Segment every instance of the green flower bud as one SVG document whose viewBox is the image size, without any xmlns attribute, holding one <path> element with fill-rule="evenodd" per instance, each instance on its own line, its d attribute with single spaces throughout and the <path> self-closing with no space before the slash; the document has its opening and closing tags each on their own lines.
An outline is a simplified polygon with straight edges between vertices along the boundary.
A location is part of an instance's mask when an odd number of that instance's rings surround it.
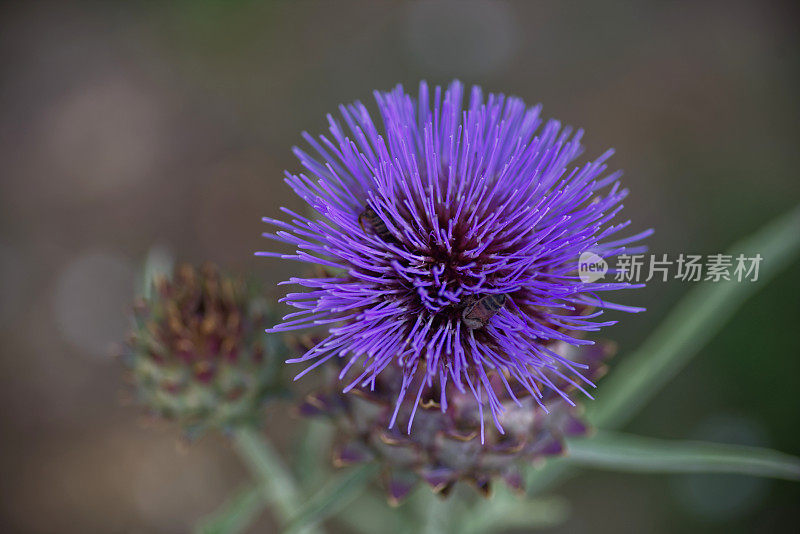
<svg viewBox="0 0 800 534">
<path fill-rule="evenodd" d="M 265 401 L 284 392 L 281 371 L 286 348 L 278 337 L 265 334 L 264 329 L 274 324 L 275 318 L 257 287 L 249 287 L 243 280 L 221 274 L 215 266 L 207 263 L 198 269 L 188 265 L 179 265 L 169 277 L 155 276 L 149 296 L 135 303 L 133 317 L 133 328 L 123 351 L 123 357 L 137 400 L 156 416 L 179 423 L 191 439 L 207 429 L 230 430 L 234 425 L 256 423 L 261 419 L 261 409 Z"/>
</svg>

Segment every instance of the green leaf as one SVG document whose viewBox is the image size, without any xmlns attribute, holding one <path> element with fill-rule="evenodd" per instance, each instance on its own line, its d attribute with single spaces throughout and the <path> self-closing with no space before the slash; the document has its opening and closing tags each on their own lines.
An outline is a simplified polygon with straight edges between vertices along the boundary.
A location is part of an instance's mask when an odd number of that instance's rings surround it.
<svg viewBox="0 0 800 534">
<path fill-rule="evenodd" d="M 241 490 L 224 504 L 218 511 L 204 519 L 195 529 L 195 534 L 237 534 L 243 532 L 253 522 L 264 507 L 263 495 L 260 487 L 254 486 Z"/>
<path fill-rule="evenodd" d="M 285 534 L 296 534 L 304 529 L 321 522 L 339 512 L 354 500 L 364 489 L 374 477 L 378 467 L 373 464 L 368 464 L 350 469 L 332 478 L 313 496 L 309 499 L 292 519 L 286 529 Z"/>
<path fill-rule="evenodd" d="M 629 420 L 674 376 L 685 366 L 688 362 L 723 326 L 734 314 L 740 305 L 794 260 L 800 251 L 800 206 L 766 226 L 755 234 L 737 243 L 726 253 L 735 256 L 742 253 L 749 257 L 760 253 L 762 257 L 758 282 L 736 281 L 704 282 L 693 288 L 674 308 L 637 351 L 625 358 L 601 385 L 596 401 L 587 407 L 587 415 L 593 424 L 601 428 L 618 428 Z"/>
<path fill-rule="evenodd" d="M 655 473 L 718 473 L 748 475 L 800 481 L 800 458 L 765 448 L 694 441 L 662 440 L 610 432 L 602 432 L 593 437 L 567 440 L 569 455 L 564 459 L 569 463 L 577 466 L 628 472 Z"/>
</svg>

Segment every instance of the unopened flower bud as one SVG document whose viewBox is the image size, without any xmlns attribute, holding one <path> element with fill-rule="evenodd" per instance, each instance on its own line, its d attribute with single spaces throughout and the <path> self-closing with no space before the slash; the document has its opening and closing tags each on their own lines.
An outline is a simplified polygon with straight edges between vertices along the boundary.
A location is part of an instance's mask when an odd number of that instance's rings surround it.
<svg viewBox="0 0 800 534">
<path fill-rule="evenodd" d="M 227 430 L 234 425 L 259 421 L 262 404 L 269 398 L 281 392 L 280 368 L 284 356 L 280 339 L 263 333 L 274 321 L 266 302 L 255 288 L 247 286 L 243 280 L 222 274 L 210 263 L 198 268 L 183 264 L 177 267 L 170 276 L 155 277 L 149 297 L 139 300 L 134 307 L 132 331 L 123 351 L 123 360 L 128 370 L 138 400 L 157 416 L 178 422 L 191 438 L 208 428 Z"/>
</svg>

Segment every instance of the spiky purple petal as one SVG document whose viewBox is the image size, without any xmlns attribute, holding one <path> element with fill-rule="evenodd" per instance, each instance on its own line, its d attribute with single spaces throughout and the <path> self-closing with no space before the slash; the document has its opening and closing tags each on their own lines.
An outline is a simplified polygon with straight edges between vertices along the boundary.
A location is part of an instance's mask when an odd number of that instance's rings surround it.
<svg viewBox="0 0 800 534">
<path fill-rule="evenodd" d="M 361 102 L 339 107 L 346 127 L 329 115 L 330 137 L 303 135 L 318 156 L 294 148 L 307 174 L 286 174 L 286 181 L 319 215 L 311 218 L 283 209 L 291 221 L 264 219 L 278 229 L 264 236 L 295 246 L 295 254 L 260 253 L 320 266 L 324 274 L 316 277 L 293 277 L 288 281 L 308 289 L 281 299 L 299 310 L 269 331 L 278 332 L 324 325 L 330 334 L 292 363 L 313 362 L 302 374 L 334 357 L 347 359 L 340 378 L 353 369 L 360 370 L 344 389 L 374 386 L 376 377 L 390 364 L 402 365 L 405 377 L 398 386 L 396 406 L 412 401 L 416 408 L 426 391 L 439 390 L 442 411 L 447 409 L 446 383 L 473 394 L 482 413 L 485 408 L 500 431 L 503 408 L 490 376 L 498 375 L 510 395 L 514 381 L 539 402 L 548 388 L 572 402 L 554 383 L 568 383 L 583 391 L 594 385 L 580 374 L 583 366 L 549 348 L 558 341 L 577 346 L 590 343 L 581 335 L 612 323 L 598 321 L 603 309 L 641 311 L 605 301 L 601 293 L 640 286 L 609 281 L 583 282 L 576 273 L 578 255 L 588 249 L 605 258 L 633 250 L 627 246 L 649 235 L 649 231 L 625 238 L 615 237 L 630 221 L 615 222 L 628 190 L 620 187 L 619 172 L 606 172 L 611 150 L 582 165 L 572 164 L 583 151 L 580 141 L 583 133 L 540 118 L 540 106 L 529 108 L 520 99 L 492 93 L 486 98 L 477 86 L 467 96 L 457 80 L 445 91 L 421 83 L 416 101 L 399 86 L 387 93 L 374 92 L 383 124 L 379 128 Z M 480 328 L 467 328 L 463 315 L 466 304 L 489 295 L 505 295 L 505 304 Z M 365 212 L 380 219 L 371 227 L 364 224 Z M 413 381 L 418 369 L 425 371 L 423 381 Z"/>
</svg>

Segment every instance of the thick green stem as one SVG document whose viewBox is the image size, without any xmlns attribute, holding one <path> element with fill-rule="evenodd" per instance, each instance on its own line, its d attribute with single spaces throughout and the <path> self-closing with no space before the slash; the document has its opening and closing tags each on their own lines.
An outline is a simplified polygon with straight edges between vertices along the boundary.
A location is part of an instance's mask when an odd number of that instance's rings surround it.
<svg viewBox="0 0 800 534">
<path fill-rule="evenodd" d="M 249 427 L 241 427 L 234 431 L 233 438 L 235 448 L 248 468 L 257 476 L 265 500 L 273 506 L 279 520 L 284 524 L 289 522 L 301 508 L 303 501 L 299 490 L 291 473 L 285 466 L 278 453 L 267 440 L 263 439 L 257 431 Z M 298 532 L 310 534 L 319 534 L 321 530 L 313 526 L 308 526 Z"/>
<path fill-rule="evenodd" d="M 498 532 L 511 531 L 529 532 L 535 529 L 554 527 L 564 522 L 569 517 L 569 505 L 563 498 L 555 497 L 549 497 L 541 499 L 525 499 L 516 494 L 512 495 L 506 491 L 500 492 L 490 500 L 476 503 L 467 510 L 459 519 L 457 533 L 462 534 L 485 534 Z"/>
<path fill-rule="evenodd" d="M 239 491 L 214 513 L 204 518 L 194 529 L 195 534 L 238 534 L 244 532 L 253 522 L 264 507 L 264 498 L 260 485 L 255 485 Z"/>
<path fill-rule="evenodd" d="M 374 477 L 378 467 L 372 463 L 350 469 L 333 477 L 314 495 L 297 512 L 285 530 L 285 534 L 296 534 L 303 531 L 311 525 L 317 524 L 338 513 L 359 496 Z"/>
<path fill-rule="evenodd" d="M 316 489 L 330 476 L 330 454 L 331 442 L 334 431 L 333 427 L 329 422 L 318 419 L 310 419 L 303 429 L 302 439 L 298 440 L 293 461 L 293 472 L 297 474 L 298 481 L 305 490 Z"/>
<path fill-rule="evenodd" d="M 427 500 L 424 512 L 423 523 L 421 531 L 424 534 L 450 534 L 452 526 L 452 510 L 450 509 L 452 504 L 451 498 L 442 499 L 432 494 L 426 496 Z"/>
</svg>

